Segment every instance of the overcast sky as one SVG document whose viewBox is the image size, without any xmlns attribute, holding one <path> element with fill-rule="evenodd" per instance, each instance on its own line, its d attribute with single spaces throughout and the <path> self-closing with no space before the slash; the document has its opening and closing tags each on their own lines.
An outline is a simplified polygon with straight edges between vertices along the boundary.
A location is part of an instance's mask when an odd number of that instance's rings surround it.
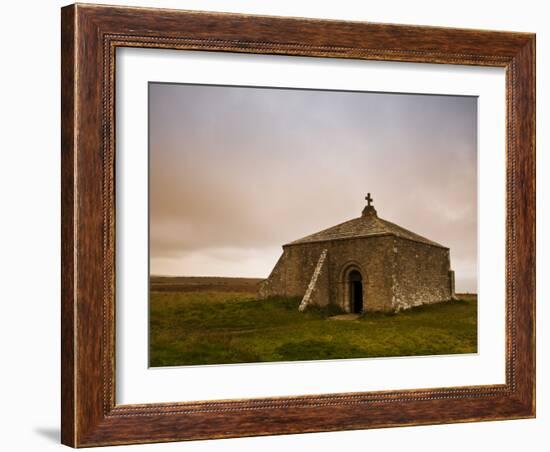
<svg viewBox="0 0 550 452">
<path fill-rule="evenodd" d="M 372 194 L 378 215 L 450 248 L 452 268 L 456 271 L 456 291 L 477 291 L 477 99 L 472 97 L 391 94 L 165 84 L 152 83 L 150 87 L 150 274 L 161 275 L 267 277 L 282 252 L 281 245 L 360 215 L 367 192 Z"/>
</svg>

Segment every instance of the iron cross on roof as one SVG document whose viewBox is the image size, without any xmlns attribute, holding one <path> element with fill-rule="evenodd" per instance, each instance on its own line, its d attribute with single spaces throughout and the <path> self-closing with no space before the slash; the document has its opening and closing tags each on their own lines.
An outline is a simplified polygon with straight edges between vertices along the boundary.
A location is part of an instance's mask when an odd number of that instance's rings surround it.
<svg viewBox="0 0 550 452">
<path fill-rule="evenodd" d="M 368 193 L 368 194 L 365 198 L 366 201 L 367 199 L 368 205 L 370 207 L 373 200 L 373 198 L 372 198 L 370 193 Z"/>
</svg>

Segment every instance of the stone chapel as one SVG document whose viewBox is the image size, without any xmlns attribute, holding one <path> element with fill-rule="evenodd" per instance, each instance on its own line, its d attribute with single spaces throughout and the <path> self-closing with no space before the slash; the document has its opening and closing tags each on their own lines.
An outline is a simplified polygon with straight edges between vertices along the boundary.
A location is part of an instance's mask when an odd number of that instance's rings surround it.
<svg viewBox="0 0 550 452">
<path fill-rule="evenodd" d="M 260 296 L 264 298 L 274 296 L 301 297 L 300 311 L 311 305 L 325 306 L 330 303 L 337 305 L 346 312 L 357 313 L 378 311 L 395 312 L 424 304 L 447 301 L 454 298 L 454 274 L 450 266 L 450 249 L 390 222 L 378 217 L 369 192 L 366 198 L 368 203 L 359 217 L 283 245 L 283 252 L 268 278 L 261 283 Z"/>
</svg>

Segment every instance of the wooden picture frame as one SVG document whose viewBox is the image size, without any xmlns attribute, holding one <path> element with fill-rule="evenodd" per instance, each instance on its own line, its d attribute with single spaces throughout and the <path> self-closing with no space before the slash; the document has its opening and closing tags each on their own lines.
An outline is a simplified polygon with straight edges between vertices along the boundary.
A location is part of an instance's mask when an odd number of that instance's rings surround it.
<svg viewBox="0 0 550 452">
<path fill-rule="evenodd" d="M 535 417 L 535 34 L 321 20 L 75 4 L 62 8 L 62 366 L 62 443 L 75 447 L 359 429 L 382 427 L 525 418 Z M 115 148 L 114 121 L 115 51 L 119 46 L 285 55 L 503 67 L 506 71 L 506 384 L 499 385 L 335 394 L 308 396 L 119 406 L 115 402 L 115 177 L 114 170 Z"/>
</svg>

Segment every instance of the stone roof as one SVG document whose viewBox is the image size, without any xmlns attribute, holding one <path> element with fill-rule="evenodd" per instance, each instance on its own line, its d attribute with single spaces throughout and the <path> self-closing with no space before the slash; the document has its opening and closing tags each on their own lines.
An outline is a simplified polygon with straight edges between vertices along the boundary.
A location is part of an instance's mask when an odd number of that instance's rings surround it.
<svg viewBox="0 0 550 452">
<path fill-rule="evenodd" d="M 359 217 L 291 242 L 286 244 L 285 246 L 345 239 L 360 238 L 389 235 L 447 249 L 447 247 L 421 236 L 386 220 L 379 218 L 374 207 L 369 205 L 363 211 L 363 215 Z"/>
</svg>

